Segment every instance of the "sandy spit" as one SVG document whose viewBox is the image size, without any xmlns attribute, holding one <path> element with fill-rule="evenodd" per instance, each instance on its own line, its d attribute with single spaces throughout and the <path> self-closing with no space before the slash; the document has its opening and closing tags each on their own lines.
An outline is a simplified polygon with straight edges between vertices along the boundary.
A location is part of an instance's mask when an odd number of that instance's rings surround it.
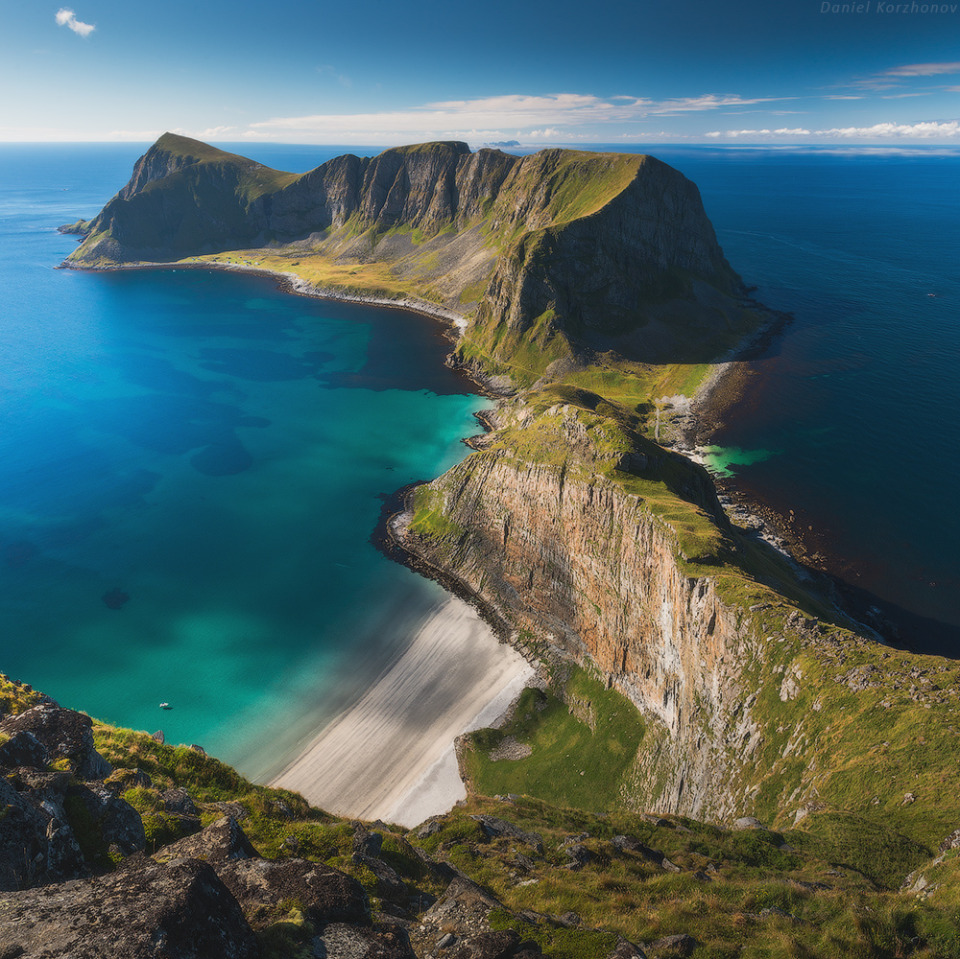
<svg viewBox="0 0 960 959">
<path fill-rule="evenodd" d="M 452 756 L 455 736 L 497 719 L 534 673 L 518 652 L 500 642 L 472 607 L 454 596 L 440 604 L 421 626 L 409 647 L 356 703 L 323 729 L 297 758 L 270 783 L 298 792 L 314 805 L 338 815 L 368 820 L 381 819 L 409 827 L 450 808 L 466 795 Z"/>
</svg>

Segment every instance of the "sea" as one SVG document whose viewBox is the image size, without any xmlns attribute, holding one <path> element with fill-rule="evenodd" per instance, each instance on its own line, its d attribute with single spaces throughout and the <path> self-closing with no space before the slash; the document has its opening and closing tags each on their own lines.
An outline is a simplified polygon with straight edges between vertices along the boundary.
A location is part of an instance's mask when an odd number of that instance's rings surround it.
<svg viewBox="0 0 960 959">
<path fill-rule="evenodd" d="M 474 414 L 490 405 L 442 361 L 451 346 L 439 321 L 409 312 L 291 295 L 267 277 L 183 269 L 89 273 L 56 269 L 77 242 L 56 227 L 94 214 L 125 182 L 146 144 L 6 144 L 0 152 L 0 670 L 104 720 L 164 735 L 169 742 L 196 743 L 256 778 L 266 778 L 307 737 L 373 680 L 442 599 L 442 589 L 383 556 L 370 539 L 387 498 L 406 484 L 434 477 L 467 454 L 462 439 L 479 431 Z M 960 531 L 956 503 L 960 470 L 960 152 L 940 149 L 856 150 L 652 146 L 647 149 L 697 182 L 728 259 L 763 303 L 792 314 L 793 321 L 752 364 L 747 390 L 711 441 L 710 466 L 757 501 L 796 515 L 838 576 L 900 618 L 904 641 L 927 651 L 960 655 Z M 301 172 L 345 151 L 372 156 L 379 148 L 224 144 L 276 168 Z"/>
</svg>

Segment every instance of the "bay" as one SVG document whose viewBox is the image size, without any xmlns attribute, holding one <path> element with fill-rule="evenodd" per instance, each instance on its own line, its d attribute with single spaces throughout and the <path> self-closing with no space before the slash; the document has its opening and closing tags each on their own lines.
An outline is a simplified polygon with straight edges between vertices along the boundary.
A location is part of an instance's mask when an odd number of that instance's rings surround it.
<svg viewBox="0 0 960 959">
<path fill-rule="evenodd" d="M 59 224 L 92 215 L 126 178 L 142 146 L 11 146 L 0 148 L 0 582 L 1 669 L 101 719 L 151 731 L 162 727 L 169 741 L 197 743 L 251 775 L 264 776 L 301 740 L 372 680 L 443 596 L 441 589 L 382 556 L 370 542 L 386 493 L 438 474 L 467 453 L 460 439 L 478 431 L 473 413 L 489 404 L 472 393 L 469 381 L 442 365 L 450 346 L 436 321 L 407 312 L 289 295 L 264 278 L 191 270 L 133 271 L 97 274 L 54 269 L 76 242 L 55 232 Z"/>
</svg>

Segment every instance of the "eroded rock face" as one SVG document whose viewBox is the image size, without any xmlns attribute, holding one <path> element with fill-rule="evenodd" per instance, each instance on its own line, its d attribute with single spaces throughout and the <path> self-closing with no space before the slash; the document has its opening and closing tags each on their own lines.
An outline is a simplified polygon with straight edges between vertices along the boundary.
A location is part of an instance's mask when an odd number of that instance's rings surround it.
<svg viewBox="0 0 960 959">
<path fill-rule="evenodd" d="M 90 871 L 67 819 L 63 805 L 69 776 L 53 774 L 35 789 L 24 786 L 21 793 L 7 779 L 0 777 L 0 807 L 6 811 L 0 821 L 0 891 L 12 891 L 91 875 Z"/>
<path fill-rule="evenodd" d="M 144 850 L 146 842 L 144 827 L 140 816 L 132 806 L 117 795 L 113 790 L 101 783 L 88 785 L 74 785 L 68 792 L 69 797 L 82 804 L 87 814 L 87 821 L 96 827 L 105 845 L 113 847 L 124 857 Z"/>
<path fill-rule="evenodd" d="M 649 513 L 640 497 L 626 495 L 610 481 L 556 466 L 518 466 L 504 451 L 480 451 L 473 454 L 433 484 L 443 498 L 446 516 L 465 531 L 459 539 L 440 542 L 407 533 L 403 542 L 433 565 L 452 572 L 515 627 L 547 638 L 576 658 L 595 661 L 603 676 L 668 731 L 673 755 L 660 761 L 661 793 L 641 798 L 642 808 L 724 817 L 740 810 L 725 792 L 729 770 L 724 739 L 750 718 L 744 709 L 729 730 L 722 720 L 742 701 L 739 663 L 748 658 L 750 637 L 740 632 L 737 614 L 721 602 L 711 579 L 688 576 L 676 559 L 677 543 L 670 530 Z M 701 710 L 709 712 L 720 741 L 714 748 L 702 740 Z"/>
<path fill-rule="evenodd" d="M 259 959 L 257 942 L 237 903 L 210 866 L 191 859 L 181 861 L 25 891 L 0 893 L 0 940 L 7 956 L 42 959 L 193 959 Z"/>
<path fill-rule="evenodd" d="M 90 718 L 47 701 L 2 721 L 0 732 L 12 737 L 0 747 L 0 807 L 7 811 L 0 821 L 0 889 L 9 891 L 87 877 L 103 868 L 108 853 L 124 857 L 143 851 L 146 842 L 140 815 L 118 795 L 118 786 L 105 784 L 100 778 L 112 770 L 94 748 Z M 70 769 L 50 769 L 50 762 L 65 761 Z"/>
</svg>

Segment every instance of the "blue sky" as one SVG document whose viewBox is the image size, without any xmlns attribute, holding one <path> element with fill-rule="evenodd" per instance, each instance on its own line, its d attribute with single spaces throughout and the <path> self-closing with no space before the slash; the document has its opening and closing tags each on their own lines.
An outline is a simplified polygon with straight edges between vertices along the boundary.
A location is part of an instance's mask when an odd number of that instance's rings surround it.
<svg viewBox="0 0 960 959">
<path fill-rule="evenodd" d="M 166 129 L 213 141 L 259 141 L 376 145 L 442 138 L 463 138 L 474 144 L 510 140 L 528 144 L 594 142 L 960 143 L 960 0 L 932 3 L 907 0 L 835 4 L 818 0 L 576 0 L 491 0 L 466 6 L 445 0 L 368 1 L 361 5 L 314 0 L 277 0 L 253 6 L 218 0 L 168 0 L 159 4 L 88 0 L 64 5 L 37 0 L 0 0 L 0 141 L 151 140 Z"/>
</svg>

